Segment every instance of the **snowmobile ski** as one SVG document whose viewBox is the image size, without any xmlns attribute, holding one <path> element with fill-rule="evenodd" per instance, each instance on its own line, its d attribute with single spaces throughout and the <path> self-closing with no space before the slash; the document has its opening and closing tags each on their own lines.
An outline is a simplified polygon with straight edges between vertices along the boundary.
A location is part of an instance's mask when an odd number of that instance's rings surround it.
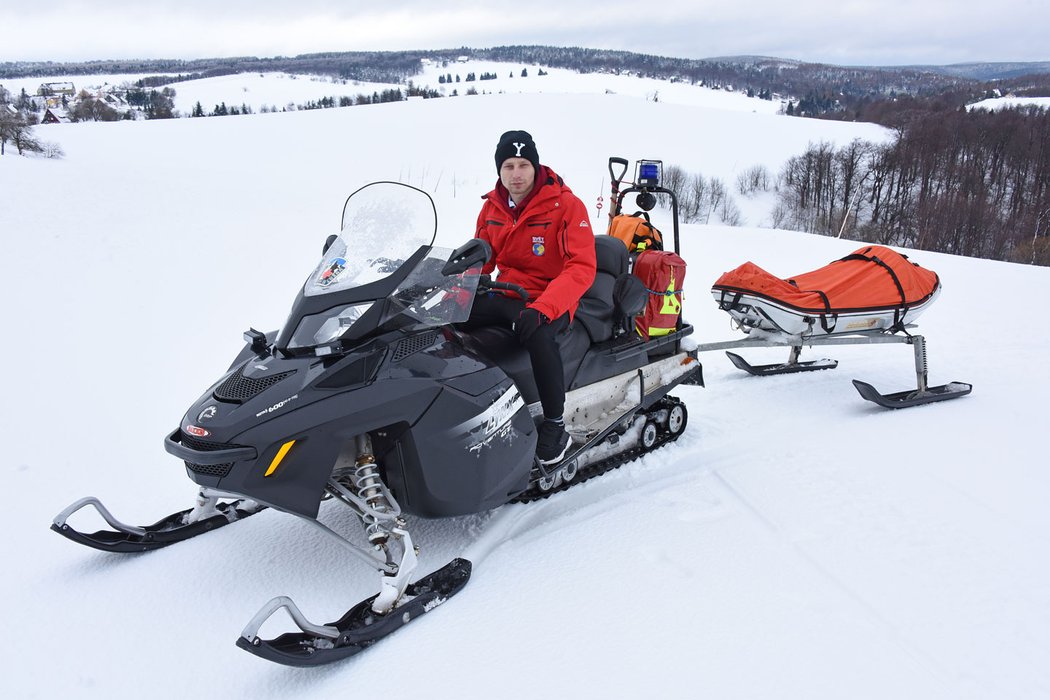
<svg viewBox="0 0 1050 700">
<path fill-rule="evenodd" d="M 75 502 L 54 518 L 51 529 L 73 541 L 102 551 L 126 553 L 154 550 L 209 532 L 257 513 L 266 507 L 246 499 L 240 499 L 227 503 L 218 503 L 216 497 L 202 494 L 196 507 L 174 513 L 149 526 L 134 526 L 125 524 L 116 519 L 96 497 L 87 497 Z M 76 512 L 87 506 L 93 506 L 114 530 L 101 530 L 91 533 L 80 532 L 65 522 Z"/>
<path fill-rule="evenodd" d="M 796 361 L 789 361 L 785 363 L 780 363 L 761 365 L 752 365 L 739 355 L 728 351 L 725 353 L 736 367 L 754 376 L 769 376 L 783 374 L 832 369 L 836 368 L 839 363 L 835 360 L 826 358 L 817 360 L 800 362 Z"/>
<path fill-rule="evenodd" d="M 870 384 L 857 380 L 853 380 L 853 384 L 863 398 L 885 408 L 897 409 L 953 399 L 969 394 L 973 385 L 960 382 L 953 382 L 943 385 L 930 387 L 920 390 L 909 390 L 887 394 L 881 394 Z"/>
<path fill-rule="evenodd" d="M 464 587 L 470 578 L 472 566 L 468 560 L 457 558 L 419 581 L 408 586 L 400 604 L 387 614 L 378 614 L 372 611 L 372 603 L 379 596 L 374 596 L 356 605 L 337 621 L 322 626 L 309 623 L 291 600 L 283 596 L 275 598 L 256 615 L 237 640 L 237 646 L 266 660 L 291 666 L 308 667 L 323 665 L 354 656 L 404 626 L 444 603 Z M 274 613 L 285 608 L 302 631 L 283 634 L 271 640 L 263 640 L 257 635 L 263 623 Z"/>
</svg>

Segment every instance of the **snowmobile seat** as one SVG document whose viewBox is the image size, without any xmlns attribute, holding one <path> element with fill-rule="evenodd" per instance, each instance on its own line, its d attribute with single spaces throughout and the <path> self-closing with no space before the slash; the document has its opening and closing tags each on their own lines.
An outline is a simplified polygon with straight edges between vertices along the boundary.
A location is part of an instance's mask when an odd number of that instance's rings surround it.
<svg viewBox="0 0 1050 700">
<path fill-rule="evenodd" d="M 628 330 L 633 326 L 633 316 L 641 312 L 649 297 L 641 281 L 628 272 L 628 255 L 624 244 L 613 236 L 595 236 L 597 270 L 594 282 L 581 299 L 570 327 L 557 338 L 561 352 L 566 388 L 573 387 L 591 346 L 612 339 L 617 333 L 617 329 Z M 526 402 L 531 403 L 539 400 L 529 356 L 511 329 L 495 326 L 488 326 L 462 332 L 466 342 L 481 354 L 489 358 L 514 380 Z M 608 367 L 599 361 L 600 366 L 589 366 L 598 360 L 592 360 L 584 374 L 588 377 L 603 376 L 619 367 L 615 363 Z M 641 341 L 632 334 L 632 341 Z"/>
<path fill-rule="evenodd" d="M 622 242 L 613 236 L 595 236 L 596 268 L 595 280 L 581 299 L 574 318 L 574 325 L 583 326 L 593 343 L 600 343 L 613 337 L 625 318 L 639 314 L 646 299 L 641 288 L 641 282 L 628 272 L 628 253 Z"/>
<path fill-rule="evenodd" d="M 513 380 L 527 403 L 533 403 L 540 400 L 532 370 L 531 360 L 527 351 L 519 342 L 513 330 L 499 326 L 487 326 L 460 332 L 469 347 L 493 361 L 498 366 Z M 590 346 L 590 338 L 581 328 L 573 324 L 557 338 L 561 354 L 566 388 L 571 385 Z"/>
</svg>

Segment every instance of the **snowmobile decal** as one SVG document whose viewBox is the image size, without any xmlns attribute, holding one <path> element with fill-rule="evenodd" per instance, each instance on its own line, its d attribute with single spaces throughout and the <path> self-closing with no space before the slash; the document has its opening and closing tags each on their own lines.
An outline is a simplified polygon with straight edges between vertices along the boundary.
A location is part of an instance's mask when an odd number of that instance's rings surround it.
<svg viewBox="0 0 1050 700">
<path fill-rule="evenodd" d="M 449 434 L 452 438 L 470 442 L 468 448 L 471 452 L 475 452 L 485 445 L 495 436 L 508 428 L 511 420 L 518 410 L 524 407 L 525 403 L 516 387 L 512 386 L 501 395 L 482 413 L 450 429 Z"/>
<path fill-rule="evenodd" d="M 287 404 L 299 398 L 297 394 L 283 400 L 264 410 L 257 413 L 255 417 L 261 417 L 267 414 L 272 413 L 283 408 Z"/>
<path fill-rule="evenodd" d="M 332 284 L 342 273 L 346 268 L 346 260 L 342 258 L 334 258 L 327 268 L 323 271 L 316 282 L 321 286 L 326 287 Z"/>
</svg>

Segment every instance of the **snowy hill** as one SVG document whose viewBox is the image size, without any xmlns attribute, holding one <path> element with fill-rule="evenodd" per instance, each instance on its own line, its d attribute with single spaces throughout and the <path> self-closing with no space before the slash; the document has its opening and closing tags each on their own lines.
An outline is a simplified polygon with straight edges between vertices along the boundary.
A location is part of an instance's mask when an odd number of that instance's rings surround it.
<svg viewBox="0 0 1050 700">
<path fill-rule="evenodd" d="M 492 153 L 499 133 L 515 127 L 533 131 L 542 160 L 559 171 L 591 210 L 608 189 L 607 157 L 657 158 L 728 180 L 756 163 L 774 170 L 811 141 L 885 137 L 875 126 L 799 119 L 662 100 L 658 103 L 625 94 L 502 94 L 293 113 L 131 123 L 54 125 L 40 136 L 63 144 L 65 160 L 0 158 L 0 229 L 5 237 L 0 282 L 8 333 L 2 351 L 8 406 L 2 432 L 8 499 L 1 515 L 7 631 L 1 644 L 5 698 L 202 698 L 383 693 L 393 697 L 462 697 L 1043 698 L 1050 688 L 1050 577 L 1046 470 L 1039 443 L 1050 331 L 1030 314 L 1050 287 L 1049 270 L 913 251 L 912 258 L 942 275 L 944 293 L 919 324 L 929 341 L 931 382 L 972 381 L 975 393 L 953 402 L 890 413 L 860 400 L 848 379 L 861 378 L 888 392 L 914 384 L 910 349 L 896 346 L 835 348 L 836 371 L 758 379 L 740 375 L 720 352 L 703 354 L 707 388 L 682 388 L 691 419 L 679 443 L 546 501 L 448 521 L 414 521 L 424 573 L 461 554 L 476 564 L 473 580 L 450 603 L 350 662 L 311 672 L 272 666 L 233 647 L 250 616 L 272 595 L 290 594 L 313 620 L 326 621 L 373 592 L 374 574 L 292 516 L 270 511 L 210 535 L 150 554 L 118 557 L 82 549 L 47 530 L 53 516 L 81 495 L 98 495 L 123 521 L 147 523 L 189 505 L 196 490 L 160 441 L 239 350 L 245 328 L 277 328 L 352 190 L 374 179 L 399 179 L 431 192 L 439 212 L 439 240 L 452 246 L 471 236 L 480 196 L 496 181 Z M 682 238 L 688 269 L 685 313 L 701 342 L 739 338 L 706 291 L 719 274 L 749 259 L 782 276 L 813 269 L 858 247 L 856 243 L 770 229 L 685 226 Z M 328 503 L 321 517 L 344 532 L 357 527 L 348 514 Z"/>
<path fill-rule="evenodd" d="M 968 105 L 968 109 L 985 109 L 991 111 L 1021 107 L 1032 106 L 1042 108 L 1050 108 L 1050 98 L 1046 97 L 1011 97 L 990 98 Z"/>
</svg>

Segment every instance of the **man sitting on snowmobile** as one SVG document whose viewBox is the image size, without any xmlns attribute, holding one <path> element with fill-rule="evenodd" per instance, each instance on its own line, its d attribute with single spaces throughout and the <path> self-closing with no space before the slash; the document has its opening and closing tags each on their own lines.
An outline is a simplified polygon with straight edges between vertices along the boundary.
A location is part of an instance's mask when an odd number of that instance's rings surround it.
<svg viewBox="0 0 1050 700">
<path fill-rule="evenodd" d="M 528 350 L 544 416 L 538 435 L 536 458 L 545 465 L 556 463 L 568 452 L 570 441 L 563 420 L 565 393 L 563 365 L 556 337 L 568 328 L 581 297 L 594 281 L 596 269 L 595 243 L 586 208 L 553 170 L 540 164 L 537 148 L 530 134 L 521 130 L 503 133 L 496 148 L 495 162 L 499 178 L 494 189 L 487 194 L 477 221 L 476 237 L 489 241 L 494 255 L 481 272 L 489 274 L 498 267 L 500 281 L 521 286 L 530 294 L 527 304 L 518 297 L 492 292 L 477 297 L 466 328 L 500 324 L 514 329 L 522 345 Z"/>
</svg>

